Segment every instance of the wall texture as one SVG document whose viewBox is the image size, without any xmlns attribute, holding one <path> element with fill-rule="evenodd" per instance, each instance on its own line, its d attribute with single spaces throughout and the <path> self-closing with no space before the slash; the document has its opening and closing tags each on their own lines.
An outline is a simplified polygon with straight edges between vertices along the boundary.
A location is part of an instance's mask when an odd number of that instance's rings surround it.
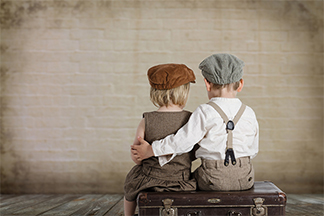
<svg viewBox="0 0 324 216">
<path fill-rule="evenodd" d="M 195 71 L 197 83 L 192 86 L 186 109 L 193 111 L 199 104 L 207 102 L 207 97 L 198 65 L 202 59 L 214 53 L 224 52 L 233 53 L 245 61 L 245 88 L 238 96 L 243 102 L 254 108 L 260 123 L 260 153 L 254 160 L 257 180 L 270 180 L 288 193 L 323 193 L 323 0 L 292 1 L 288 0 L 174 0 L 131 1 L 33 0 L 2 0 L 0 12 L 1 36 L 0 50 L 1 54 L 1 193 L 121 193 L 125 176 L 133 164 L 130 158 L 129 148 L 133 141 L 142 112 L 156 109 L 149 100 L 149 86 L 146 75 L 147 70 L 151 65 L 170 62 L 185 63 Z"/>
</svg>

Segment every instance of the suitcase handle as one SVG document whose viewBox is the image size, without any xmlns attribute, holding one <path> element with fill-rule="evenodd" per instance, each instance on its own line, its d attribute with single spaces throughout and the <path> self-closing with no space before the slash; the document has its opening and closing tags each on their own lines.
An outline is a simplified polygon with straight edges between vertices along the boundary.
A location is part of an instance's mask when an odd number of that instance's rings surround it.
<svg viewBox="0 0 324 216">
<path fill-rule="evenodd" d="M 234 211 L 229 211 L 228 214 L 228 216 L 242 216 L 242 213 L 237 213 Z"/>
</svg>

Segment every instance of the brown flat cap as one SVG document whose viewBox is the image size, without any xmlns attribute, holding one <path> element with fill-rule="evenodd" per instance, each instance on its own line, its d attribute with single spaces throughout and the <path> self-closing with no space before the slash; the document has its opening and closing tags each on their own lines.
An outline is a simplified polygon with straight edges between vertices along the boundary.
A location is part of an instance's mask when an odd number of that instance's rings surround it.
<svg viewBox="0 0 324 216">
<path fill-rule="evenodd" d="M 169 64 L 162 64 L 151 67 L 148 71 L 147 75 L 151 86 L 156 89 L 163 90 L 175 88 L 190 82 L 195 83 L 195 76 L 192 70 L 185 65 L 183 64 L 176 64 L 173 63 Z"/>
</svg>

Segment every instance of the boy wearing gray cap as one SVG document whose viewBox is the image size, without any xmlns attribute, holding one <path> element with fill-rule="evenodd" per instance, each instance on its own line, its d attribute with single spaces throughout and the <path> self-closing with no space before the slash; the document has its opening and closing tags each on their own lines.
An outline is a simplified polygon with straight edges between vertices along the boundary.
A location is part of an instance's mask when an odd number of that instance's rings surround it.
<svg viewBox="0 0 324 216">
<path fill-rule="evenodd" d="M 205 59 L 200 63 L 199 67 L 202 71 L 207 92 L 210 101 L 206 104 L 200 105 L 192 114 L 188 122 L 174 135 L 170 135 L 160 141 L 155 141 L 150 145 L 140 137 L 137 138 L 141 143 L 141 145 L 132 146 L 134 155 L 139 161 L 154 155 L 157 156 L 172 154 L 170 159 L 160 157 L 159 162 L 161 166 L 165 165 L 172 160 L 175 156 L 190 151 L 197 142 L 200 147 L 196 152 L 196 157 L 201 158 L 202 164 L 195 170 L 194 175 L 196 179 L 200 190 L 216 190 L 220 191 L 235 190 L 245 190 L 251 188 L 254 184 L 254 170 L 251 161 L 258 153 L 259 133 L 258 123 L 254 111 L 249 107 L 243 104 L 235 95 L 242 90 L 244 83 L 242 78 L 244 62 L 235 56 L 230 54 L 215 54 Z"/>
</svg>

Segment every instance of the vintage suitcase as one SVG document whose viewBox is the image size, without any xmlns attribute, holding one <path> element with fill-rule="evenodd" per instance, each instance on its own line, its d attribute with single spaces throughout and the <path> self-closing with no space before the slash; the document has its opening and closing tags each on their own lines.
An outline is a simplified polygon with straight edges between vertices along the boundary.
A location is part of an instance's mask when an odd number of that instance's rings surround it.
<svg viewBox="0 0 324 216">
<path fill-rule="evenodd" d="M 138 210 L 139 216 L 222 216 L 260 216 L 285 215 L 286 196 L 284 192 L 282 191 L 271 182 L 267 181 L 260 182 L 256 182 L 252 189 L 244 191 L 231 191 L 227 192 L 207 191 L 181 192 L 141 192 L 137 198 Z"/>
</svg>

